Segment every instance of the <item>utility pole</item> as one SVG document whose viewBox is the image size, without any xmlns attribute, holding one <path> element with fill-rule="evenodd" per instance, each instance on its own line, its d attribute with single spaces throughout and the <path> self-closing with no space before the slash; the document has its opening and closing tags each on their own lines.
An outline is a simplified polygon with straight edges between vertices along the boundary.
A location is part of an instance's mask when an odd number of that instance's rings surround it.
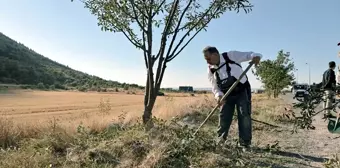
<svg viewBox="0 0 340 168">
<path fill-rule="evenodd" d="M 305 64 L 309 66 L 308 67 L 309 73 L 308 71 L 309 75 L 309 86 L 311 82 L 311 78 L 310 74 L 311 76 L 310 71 L 311 73 L 310 68 L 310 64 L 308 63 Z"/>
</svg>

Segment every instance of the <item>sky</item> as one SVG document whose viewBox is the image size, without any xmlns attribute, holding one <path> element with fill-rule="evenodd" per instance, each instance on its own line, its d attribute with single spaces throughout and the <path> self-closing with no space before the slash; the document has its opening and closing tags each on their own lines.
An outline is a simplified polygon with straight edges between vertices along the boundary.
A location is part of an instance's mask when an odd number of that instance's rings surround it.
<svg viewBox="0 0 340 168">
<path fill-rule="evenodd" d="M 308 83 L 309 67 L 311 71 L 311 82 L 321 82 L 322 74 L 328 67 L 328 61 L 334 61 L 338 62 L 340 47 L 336 45 L 340 40 L 340 9 L 340 0 L 317 1 L 305 0 L 254 0 L 250 2 L 254 5 L 253 11 L 247 14 L 243 13 L 227 12 L 220 18 L 211 22 L 206 32 L 201 32 L 186 48 L 181 54 L 168 64 L 161 87 L 177 87 L 181 85 L 189 85 L 195 88 L 204 88 L 211 87 L 207 77 L 207 65 L 202 54 L 202 49 L 208 45 L 216 46 L 221 52 L 233 50 L 258 52 L 263 55 L 263 60 L 270 59 L 275 59 L 279 50 L 283 49 L 285 52 L 289 52 L 295 63 L 297 70 L 298 82 Z M 97 19 L 79 1 L 63 0 L 0 0 L 0 32 L 21 43 L 49 58 L 77 70 L 115 81 L 145 85 L 146 77 L 146 69 L 142 53 L 129 43 L 127 39 L 121 34 L 101 31 L 97 24 Z M 262 85 L 250 71 L 247 74 L 253 88 L 258 88 Z M 153 38 L 160 39 L 160 34 L 156 34 Z M 246 62 L 241 65 L 246 66 Z"/>
</svg>

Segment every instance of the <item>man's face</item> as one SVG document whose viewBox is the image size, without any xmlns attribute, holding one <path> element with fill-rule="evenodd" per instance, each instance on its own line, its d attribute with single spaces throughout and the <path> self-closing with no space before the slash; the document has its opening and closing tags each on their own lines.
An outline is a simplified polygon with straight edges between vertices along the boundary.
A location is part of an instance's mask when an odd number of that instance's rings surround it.
<svg viewBox="0 0 340 168">
<path fill-rule="evenodd" d="M 204 55 L 204 57 L 208 64 L 213 65 L 214 65 L 218 64 L 220 59 L 218 54 L 217 53 L 213 53 L 205 52 Z"/>
</svg>

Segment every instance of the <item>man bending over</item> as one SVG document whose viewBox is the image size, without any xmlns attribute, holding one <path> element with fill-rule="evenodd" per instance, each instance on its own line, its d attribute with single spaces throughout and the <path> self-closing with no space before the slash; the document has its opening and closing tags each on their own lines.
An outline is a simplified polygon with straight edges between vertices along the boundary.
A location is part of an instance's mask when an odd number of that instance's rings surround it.
<svg viewBox="0 0 340 168">
<path fill-rule="evenodd" d="M 217 132 L 219 137 L 225 141 L 227 137 L 232 120 L 236 105 L 238 117 L 239 135 L 239 143 L 242 147 L 245 152 L 250 148 L 252 137 L 251 105 L 250 94 L 251 94 L 249 81 L 245 75 L 236 87 L 227 98 L 223 102 L 221 99 L 222 97 L 239 77 L 242 74 L 243 70 L 240 64 L 242 62 L 253 61 L 256 66 L 260 61 L 262 55 L 254 52 L 249 52 L 231 51 L 220 54 L 218 50 L 214 47 L 207 46 L 203 51 L 204 57 L 208 64 L 208 78 L 212 85 L 212 91 L 215 97 L 218 102 L 222 107 L 221 112 L 220 110 L 219 128 Z"/>
</svg>

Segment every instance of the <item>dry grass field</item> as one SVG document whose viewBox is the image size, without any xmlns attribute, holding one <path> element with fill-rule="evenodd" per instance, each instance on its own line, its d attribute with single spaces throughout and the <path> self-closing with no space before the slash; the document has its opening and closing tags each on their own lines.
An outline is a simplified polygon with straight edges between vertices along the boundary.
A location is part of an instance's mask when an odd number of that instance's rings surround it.
<svg viewBox="0 0 340 168">
<path fill-rule="evenodd" d="M 315 150 L 306 150 L 322 141 L 310 141 L 310 137 L 315 137 L 316 133 L 310 132 L 291 135 L 289 130 L 284 130 L 291 122 L 283 116 L 285 112 L 284 107 L 291 106 L 281 98 L 271 99 L 261 94 L 254 94 L 252 102 L 252 115 L 254 119 L 284 127 L 276 128 L 255 122 L 253 126 L 254 147 L 258 152 L 247 154 L 239 153 L 237 148 L 233 145 L 220 146 L 215 144 L 216 136 L 215 132 L 218 125 L 218 112 L 216 112 L 199 133 L 195 141 L 183 147 L 193 132 L 187 126 L 197 127 L 204 119 L 209 111 L 215 106 L 215 101 L 211 94 L 197 94 L 193 96 L 189 94 L 166 93 L 166 96 L 158 96 L 154 111 L 154 115 L 158 118 L 165 119 L 165 121 L 156 121 L 156 126 L 148 132 L 134 120 L 141 117 L 143 109 L 143 94 L 134 91 L 130 92 L 99 93 L 95 92 L 47 91 L 40 91 L 19 90 L 0 93 L 0 149 L 0 167 L 112 167 L 123 168 L 138 167 L 142 168 L 161 167 L 174 167 L 178 168 L 195 167 L 306 167 L 314 166 L 319 168 L 325 160 L 321 157 L 316 157 Z M 230 131 L 231 143 L 238 139 L 238 127 L 235 119 Z M 300 152 L 315 156 L 302 156 L 316 159 L 313 161 L 300 159 Z M 335 161 L 330 164 L 338 163 Z"/>
<path fill-rule="evenodd" d="M 143 110 L 143 94 L 129 94 L 122 92 L 113 92 L 111 93 L 62 91 L 43 91 L 21 90 L 12 90 L 0 94 L 0 117 L 2 124 L 11 129 L 7 131 L 25 137 L 35 136 L 29 134 L 36 134 L 42 130 L 49 129 L 56 126 L 61 127 L 70 133 L 75 132 L 78 125 L 83 125 L 93 130 L 99 131 L 111 124 L 118 122 L 129 123 L 141 117 Z M 181 93 L 166 93 L 166 96 L 158 96 L 153 113 L 157 118 L 166 119 L 170 119 L 177 116 L 183 116 L 200 110 L 205 107 L 211 107 L 215 106 L 215 101 L 211 94 L 197 94 L 193 96 L 189 94 Z M 264 121 L 268 122 L 274 121 L 282 117 L 277 115 L 279 111 L 283 111 L 283 106 L 272 100 L 268 99 L 264 96 L 258 95 L 253 95 L 253 114 Z M 262 111 L 266 111 L 264 114 Z"/>
<path fill-rule="evenodd" d="M 100 128 L 109 124 L 117 120 L 119 116 L 124 115 L 126 122 L 141 116 L 143 111 L 143 102 L 144 96 L 141 94 L 129 94 L 122 92 L 115 92 L 111 93 L 107 92 L 84 92 L 62 91 L 42 91 L 20 90 L 13 90 L 6 93 L 0 94 L 0 115 L 2 118 L 6 118 L 12 121 L 17 125 L 39 127 L 57 121 L 59 125 L 69 128 L 73 130 L 81 123 L 87 126 Z M 163 119 L 167 119 L 183 113 L 194 105 L 199 105 L 206 102 L 207 99 L 211 100 L 211 96 L 198 94 L 199 95 L 191 96 L 190 94 L 178 93 L 167 93 L 166 96 L 158 96 L 154 111 L 154 115 Z"/>
</svg>

